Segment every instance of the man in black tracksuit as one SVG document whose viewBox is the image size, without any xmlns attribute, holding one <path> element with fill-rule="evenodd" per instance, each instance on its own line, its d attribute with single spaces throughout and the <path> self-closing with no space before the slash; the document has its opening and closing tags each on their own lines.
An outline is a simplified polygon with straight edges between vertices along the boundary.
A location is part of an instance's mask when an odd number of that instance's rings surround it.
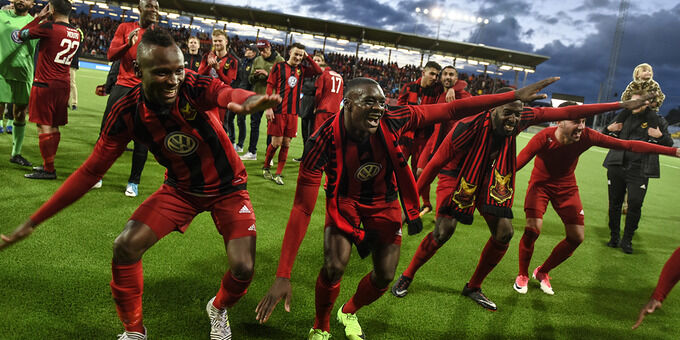
<svg viewBox="0 0 680 340">
<path fill-rule="evenodd" d="M 645 154 L 613 149 L 607 153 L 603 166 L 607 168 L 609 205 L 609 224 L 611 236 L 608 246 L 613 247 L 621 246 L 623 253 L 632 254 L 632 238 L 640 220 L 643 201 L 648 188 L 648 178 L 660 178 L 659 159 L 657 154 Z M 603 132 L 616 136 L 621 139 L 646 141 L 666 146 L 673 146 L 673 141 L 668 131 L 668 122 L 658 115 L 659 127 L 654 129 L 648 127 L 647 118 L 651 110 L 645 106 L 633 111 L 623 123 L 614 123 L 605 128 Z M 620 231 L 621 209 L 626 191 L 628 192 L 628 206 L 623 237 L 620 237 Z M 636 95 L 632 99 L 639 98 L 641 94 Z"/>
<path fill-rule="evenodd" d="M 244 57 L 239 60 L 237 76 L 233 83 L 233 87 L 248 90 L 252 90 L 252 86 L 248 80 L 251 71 L 253 60 L 257 57 L 258 53 L 256 45 L 252 44 L 245 46 Z M 246 126 L 245 115 L 236 115 L 232 112 L 230 110 L 226 121 L 228 134 L 237 152 L 242 152 L 246 134 Z M 238 137 L 237 139 L 234 125 L 234 119 L 236 116 L 238 131 Z"/>
</svg>

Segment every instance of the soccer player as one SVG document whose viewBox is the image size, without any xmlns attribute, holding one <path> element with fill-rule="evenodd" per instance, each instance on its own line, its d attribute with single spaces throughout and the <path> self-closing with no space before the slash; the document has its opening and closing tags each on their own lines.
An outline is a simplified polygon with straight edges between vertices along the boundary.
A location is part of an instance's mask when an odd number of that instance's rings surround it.
<svg viewBox="0 0 680 340">
<path fill-rule="evenodd" d="M 295 137 L 297 133 L 298 120 L 297 111 L 299 109 L 300 93 L 303 79 L 323 72 L 316 62 L 305 52 L 305 46 L 299 43 L 293 43 L 289 49 L 289 57 L 287 61 L 278 63 L 273 66 L 267 80 L 267 94 L 279 94 L 282 98 L 282 103 L 272 110 L 264 111 L 268 121 L 267 133 L 272 136 L 272 141 L 267 149 L 262 171 L 264 179 L 272 180 L 279 185 L 284 185 L 282 174 L 286 161 L 291 139 Z M 280 146 L 276 171 L 273 176 L 270 171 L 270 163 Z M 304 65 L 303 60 L 308 64 Z"/>
<path fill-rule="evenodd" d="M 203 57 L 200 53 L 200 40 L 195 36 L 190 36 L 187 42 L 188 51 L 184 54 L 185 64 L 185 68 L 190 69 L 196 72 L 198 72 L 199 67 L 203 58 Z"/>
<path fill-rule="evenodd" d="M 91 156 L 72 174 L 49 200 L 10 235 L 1 237 L 0 250 L 30 235 L 38 225 L 84 195 L 111 166 L 124 151 L 129 141 L 133 139 L 148 146 L 158 161 L 167 168 L 165 184 L 146 200 L 133 214 L 124 229 L 114 242 L 111 287 L 119 317 L 126 329 L 119 339 L 146 339 L 146 330 L 143 324 L 142 301 L 143 284 L 142 255 L 159 240 L 172 231 L 184 232 L 193 218 L 200 212 L 210 211 L 218 231 L 223 237 L 231 269 L 224 275 L 220 289 L 206 306 L 211 323 L 211 339 L 231 339 L 231 333 L 226 311 L 246 293 L 253 274 L 255 250 L 255 217 L 246 187 L 247 175 L 222 126 L 217 107 L 227 107 L 236 112 L 248 112 L 260 110 L 276 105 L 281 99 L 277 96 L 255 95 L 251 92 L 228 87 L 219 80 L 199 75 L 191 71 L 185 73 L 183 55 L 168 32 L 161 29 L 146 30 L 138 45 L 136 73 L 142 81 L 114 104 Z"/>
<path fill-rule="evenodd" d="M 70 84 L 70 67 L 73 57 L 78 50 L 82 38 L 79 30 L 69 24 L 69 17 L 71 10 L 71 3 L 65 0 L 51 0 L 34 19 L 21 30 L 13 32 L 13 38 L 16 43 L 21 43 L 34 39 L 40 39 L 39 50 L 35 76 L 30 96 L 29 107 L 30 114 L 29 121 L 37 124 L 40 151 L 43 159 L 43 166 L 35 167 L 32 173 L 23 175 L 30 179 L 57 179 L 54 161 L 60 139 L 59 126 L 67 125 Z M 53 20 L 42 22 L 51 15 Z"/>
<path fill-rule="evenodd" d="M 0 99 L 0 103 L 13 104 L 13 141 L 10 162 L 24 166 L 32 166 L 32 163 L 21 155 L 25 133 L 26 117 L 34 70 L 34 56 L 37 40 L 18 45 L 12 41 L 12 32 L 20 29 L 32 21 L 33 17 L 29 13 L 34 4 L 34 0 L 13 0 L 14 8 L 0 10 L 0 51 Z"/>
<path fill-rule="evenodd" d="M 136 58 L 137 48 L 140 38 L 146 30 L 158 22 L 159 12 L 158 0 L 140 0 L 138 5 L 139 13 L 139 21 L 120 23 L 111 42 L 107 55 L 109 61 L 120 61 L 119 71 L 117 80 L 110 93 L 103 118 L 101 130 L 105 129 L 103 123 L 106 121 L 114 103 L 128 92 L 141 81 L 136 77 L 133 62 Z M 134 140 L 134 147 L 130 174 L 124 195 L 135 198 L 138 194 L 138 187 L 143 169 L 147 158 L 148 151 L 144 145 Z"/>
<path fill-rule="evenodd" d="M 543 224 L 543 217 L 549 201 L 564 223 L 566 237 L 553 250 L 545 262 L 533 271 L 533 278 L 539 281 L 541 290 L 550 295 L 554 294 L 550 281 L 549 272 L 570 257 L 584 239 L 584 213 L 574 172 L 580 155 L 592 146 L 643 153 L 657 153 L 680 157 L 680 151 L 676 148 L 657 145 L 641 141 L 622 140 L 607 136 L 585 126 L 585 117 L 575 120 L 560 120 L 557 126 L 544 129 L 535 135 L 517 157 L 517 170 L 522 169 L 535 155 L 536 159 L 526 194 L 524 207 L 527 224 L 519 244 L 519 272 L 513 287 L 519 293 L 526 294 L 529 279 L 528 270 L 535 243 L 541 232 Z M 559 107 L 578 105 L 573 102 L 564 102 Z"/>
<path fill-rule="evenodd" d="M 422 193 L 439 173 L 437 191 L 437 211 L 435 229 L 424 238 L 409 265 L 392 288 L 392 293 L 399 298 L 405 296 L 417 270 L 429 260 L 436 252 L 454 233 L 457 223 L 472 224 L 475 207 L 479 210 L 488 225 L 491 235 L 483 250 L 475 272 L 461 293 L 489 310 L 496 310 L 497 306 L 481 292 L 481 284 L 485 278 L 501 260 L 505 254 L 513 234 L 513 228 L 511 223 L 514 188 L 516 135 L 529 126 L 542 122 L 560 120 L 572 120 L 623 107 L 636 107 L 644 104 L 644 100 L 634 100 L 621 103 L 596 104 L 555 108 L 538 108 L 524 107 L 522 101 L 518 100 L 461 120 L 456 123 L 424 170 L 418 180 L 418 192 Z M 512 87 L 500 88 L 497 93 L 512 91 Z"/>
<path fill-rule="evenodd" d="M 330 314 L 340 288 L 340 281 L 345 270 L 354 242 L 362 259 L 372 253 L 373 270 L 362 279 L 353 297 L 338 310 L 337 316 L 349 339 L 365 339 L 355 314 L 363 306 L 370 304 L 384 294 L 393 278 L 399 258 L 401 239 L 401 208 L 397 195 L 401 198 L 403 209 L 407 216 L 410 235 L 423 229 L 419 216 L 418 197 L 413 176 L 397 142 L 400 134 L 438 122 L 461 118 L 501 104 L 517 100 L 531 100 L 545 97 L 535 93 L 556 79 L 547 79 L 514 92 L 469 98 L 444 104 L 410 106 L 387 108 L 384 94 L 378 83 L 368 78 L 355 78 L 348 83 L 343 108 L 332 120 L 327 120 L 314 134 L 305 146 L 305 152 L 301 163 L 294 203 L 285 232 L 276 278 L 268 293 L 256 307 L 257 320 L 265 322 L 280 299 L 286 297 L 286 310 L 290 309 L 290 275 L 297 252 L 306 232 L 315 204 L 323 170 L 326 174 L 326 226 L 324 232 L 324 264 L 318 276 L 316 287 L 316 316 L 314 325 L 309 334 L 309 340 L 329 339 Z"/>
<path fill-rule="evenodd" d="M 329 66 L 325 62 L 325 58 L 318 54 L 313 57 L 317 64 L 324 69 L 323 73 L 319 76 L 315 82 L 316 89 L 314 98 L 315 102 L 314 126 L 311 132 L 314 132 L 327 120 L 333 116 L 339 111 L 344 94 L 344 82 L 342 76 L 336 72 Z"/>
<path fill-rule="evenodd" d="M 437 100 L 437 103 L 445 103 L 453 100 L 471 97 L 471 94 L 464 90 L 467 86 L 467 82 L 458 79 L 458 71 L 452 66 L 445 66 L 440 73 L 440 79 L 444 89 Z M 416 174 L 417 179 L 428 162 L 452 127 L 454 120 L 435 124 L 433 132 L 428 139 L 423 151 L 418 159 Z M 430 200 L 430 190 L 428 186 L 422 193 L 423 203 L 420 214 L 422 216 L 432 211 L 432 206 Z"/>
<path fill-rule="evenodd" d="M 201 61 L 198 71 L 199 74 L 208 75 L 220 79 L 226 84 L 231 86 L 233 81 L 236 79 L 238 67 L 238 60 L 228 52 L 229 40 L 225 31 L 218 29 L 212 31 L 213 50 L 205 55 Z"/>
<path fill-rule="evenodd" d="M 660 275 L 657 285 L 652 296 L 648 302 L 640 311 L 637 322 L 631 327 L 635 329 L 640 326 L 647 314 L 653 313 L 656 309 L 661 307 L 663 302 L 668 294 L 680 279 L 680 248 L 677 248 L 665 264 Z"/>
</svg>

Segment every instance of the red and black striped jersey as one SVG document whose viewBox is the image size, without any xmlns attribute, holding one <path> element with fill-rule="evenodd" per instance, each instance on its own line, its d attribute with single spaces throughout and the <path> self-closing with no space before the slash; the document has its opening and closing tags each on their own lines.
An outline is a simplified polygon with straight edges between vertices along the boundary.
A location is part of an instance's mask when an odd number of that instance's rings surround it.
<svg viewBox="0 0 680 340">
<path fill-rule="evenodd" d="M 281 62 L 274 64 L 269 74 L 267 81 L 267 94 L 278 93 L 281 97 L 283 101 L 273 109 L 274 114 L 292 114 L 297 115 L 299 108 L 300 96 L 301 94 L 302 80 L 322 73 L 322 69 L 315 63 L 309 55 L 297 67 L 293 67 L 286 62 Z M 305 62 L 309 64 L 305 66 Z"/>
<path fill-rule="evenodd" d="M 188 71 L 179 91 L 177 103 L 170 108 L 158 108 L 145 100 L 141 85 L 134 87 L 123 97 L 113 105 L 111 112 L 103 126 L 101 141 L 115 144 L 122 149 L 132 140 L 146 145 L 157 161 L 167 169 L 165 183 L 185 192 L 201 195 L 216 195 L 225 194 L 246 188 L 247 175 L 244 166 L 231 144 L 217 110 L 218 93 L 225 89 L 232 92 L 222 81 Z"/>
<path fill-rule="evenodd" d="M 34 81 L 35 82 L 60 81 L 69 82 L 70 78 L 70 66 L 73 58 L 77 51 L 82 39 L 80 32 L 73 26 L 64 22 L 44 22 L 40 25 L 40 19 L 36 18 L 21 30 L 12 35 L 15 42 L 26 41 L 32 39 L 40 39 Z"/>
<path fill-rule="evenodd" d="M 194 54 L 186 53 L 185 52 L 184 57 L 185 68 L 190 69 L 195 72 L 198 72 L 199 67 L 203 58 L 203 57 L 200 53 Z"/>
<path fill-rule="evenodd" d="M 215 53 L 211 52 L 203 56 L 197 71 L 199 74 L 208 75 L 214 78 L 219 78 L 226 84 L 231 86 L 237 76 L 238 66 L 238 60 L 234 56 L 229 53 L 222 57 L 217 57 L 218 68 L 216 69 L 207 65 L 207 58 Z"/>
<path fill-rule="evenodd" d="M 315 83 L 316 90 L 315 95 L 315 113 L 327 113 L 336 114 L 340 109 L 340 105 L 344 96 L 344 91 L 343 87 L 344 85 L 342 76 L 327 66 L 323 73 L 317 79 Z"/>
<path fill-rule="evenodd" d="M 419 78 L 415 81 L 404 84 L 398 99 L 398 105 L 412 105 L 433 104 L 437 103 L 440 95 L 444 92 L 444 88 L 441 82 L 437 81 L 429 87 L 423 88 L 421 85 L 421 78 Z"/>
</svg>

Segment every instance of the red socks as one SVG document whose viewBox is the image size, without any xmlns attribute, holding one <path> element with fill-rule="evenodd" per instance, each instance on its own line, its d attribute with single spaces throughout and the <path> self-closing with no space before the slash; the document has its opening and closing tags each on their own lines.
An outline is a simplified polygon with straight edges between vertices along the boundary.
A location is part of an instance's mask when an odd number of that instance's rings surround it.
<svg viewBox="0 0 680 340">
<path fill-rule="evenodd" d="M 490 237 L 483 250 L 477 267 L 473 275 L 468 284 L 468 288 L 480 288 L 483 281 L 486 277 L 494 268 L 498 264 L 505 254 L 510 244 L 504 244 L 497 241 Z"/>
<path fill-rule="evenodd" d="M 142 262 L 139 261 L 129 265 L 121 265 L 112 263 L 112 280 L 110 284 L 118 315 L 123 324 L 126 331 L 145 333 L 143 324 L 142 305 L 143 281 L 143 275 Z"/>
<path fill-rule="evenodd" d="M 316 284 L 315 293 L 316 314 L 313 328 L 329 332 L 330 330 L 330 317 L 332 308 L 340 290 L 340 281 L 333 283 L 328 282 L 323 268 L 318 276 Z"/>
<path fill-rule="evenodd" d="M 281 145 L 278 157 L 277 169 L 276 174 L 279 175 L 281 174 L 286 162 L 287 157 L 289 148 L 288 146 L 285 146 Z"/>
<path fill-rule="evenodd" d="M 550 255 L 543 264 L 539 270 L 541 273 L 548 274 L 550 270 L 551 270 L 563 262 L 572 255 L 575 250 L 580 244 L 580 242 L 575 242 L 565 238 L 554 248 Z"/>
<path fill-rule="evenodd" d="M 663 268 L 658 281 L 657 286 L 652 296 L 656 300 L 663 302 L 667 295 L 673 287 L 680 279 L 680 248 L 677 248 L 666 263 Z"/>
<path fill-rule="evenodd" d="M 534 228 L 525 228 L 524 233 L 520 241 L 519 246 L 519 275 L 529 276 L 528 270 L 533 253 L 534 249 L 534 244 L 539 235 Z"/>
<path fill-rule="evenodd" d="M 418 269 L 428 261 L 436 252 L 441 246 L 437 244 L 431 231 L 421 242 L 413 258 L 408 267 L 404 272 L 403 275 L 412 279 Z"/>
<path fill-rule="evenodd" d="M 344 306 L 342 312 L 354 314 L 362 307 L 370 304 L 382 296 L 387 291 L 387 287 L 381 289 L 376 287 L 371 280 L 371 276 L 372 272 L 370 272 L 363 277 L 359 284 L 356 292 Z"/>
<path fill-rule="evenodd" d="M 263 163 L 263 168 L 269 169 L 270 168 L 270 164 L 276 152 L 277 148 L 273 147 L 272 144 L 269 144 L 266 151 L 264 165 Z"/>
<path fill-rule="evenodd" d="M 236 279 L 229 270 L 223 277 L 219 291 L 217 292 L 215 300 L 213 302 L 213 306 L 219 309 L 228 308 L 232 307 L 239 299 L 247 293 L 247 289 L 251 283 L 252 277 L 244 281 Z"/>
<path fill-rule="evenodd" d="M 51 172 L 55 171 L 54 165 L 54 161 L 60 139 L 60 132 L 56 132 L 54 133 L 45 133 L 39 134 L 39 147 L 43 161 L 43 167 L 45 171 Z"/>
</svg>

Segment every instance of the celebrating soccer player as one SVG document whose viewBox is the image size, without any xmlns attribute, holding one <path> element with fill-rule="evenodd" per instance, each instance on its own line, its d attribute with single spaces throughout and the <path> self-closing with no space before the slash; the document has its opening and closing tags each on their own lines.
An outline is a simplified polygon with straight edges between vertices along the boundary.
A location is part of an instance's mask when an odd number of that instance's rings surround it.
<svg viewBox="0 0 680 340">
<path fill-rule="evenodd" d="M 246 187 L 247 175 L 222 126 L 217 108 L 225 108 L 242 113 L 263 110 L 281 102 L 278 96 L 255 95 L 251 92 L 228 87 L 220 80 L 185 72 L 183 55 L 168 32 L 158 29 L 150 29 L 142 36 L 137 53 L 136 73 L 142 81 L 115 103 L 104 124 L 104 128 L 92 154 L 76 172 L 70 176 L 51 198 L 9 236 L 2 235 L 0 250 L 30 235 L 38 225 L 84 195 L 123 153 L 130 139 L 142 143 L 150 149 L 160 164 L 167 168 L 165 184 L 153 194 L 135 211 L 122 232 L 114 241 L 111 288 L 119 317 L 126 329 L 119 339 L 146 339 L 146 331 L 142 319 L 142 298 L 143 286 L 142 255 L 159 240 L 172 231 L 184 232 L 193 218 L 200 212 L 210 211 L 216 226 L 224 240 L 231 270 L 224 275 L 220 289 L 206 306 L 211 322 L 211 340 L 231 339 L 231 334 L 226 309 L 235 304 L 246 292 L 253 274 L 255 250 L 255 217 Z"/>
<path fill-rule="evenodd" d="M 282 98 L 282 103 L 272 110 L 267 110 L 265 114 L 269 123 L 267 133 L 272 136 L 272 141 L 267 149 L 262 171 L 264 178 L 271 180 L 280 185 L 284 184 L 282 173 L 286 162 L 290 142 L 297 134 L 298 119 L 297 112 L 299 108 L 300 94 L 303 79 L 324 72 L 305 50 L 305 46 L 299 43 L 293 43 L 289 49 L 289 57 L 287 61 L 278 63 L 273 66 L 267 80 L 267 94 L 279 94 Z M 279 147 L 279 152 L 276 172 L 273 176 L 270 171 L 270 163 Z"/>
<path fill-rule="evenodd" d="M 475 272 L 463 288 L 463 294 L 489 310 L 496 310 L 497 306 L 481 292 L 481 285 L 484 279 L 503 258 L 513 235 L 511 220 L 516 164 L 516 135 L 529 126 L 542 122 L 560 120 L 572 120 L 623 107 L 637 107 L 644 104 L 644 100 L 633 100 L 621 103 L 596 104 L 558 108 L 525 108 L 521 100 L 516 100 L 457 122 L 418 179 L 418 191 L 423 192 L 439 173 L 437 192 L 437 215 L 435 229 L 423 239 L 408 267 L 392 287 L 392 293 L 399 298 L 405 296 L 417 270 L 429 260 L 436 252 L 454 233 L 457 223 L 472 224 L 475 207 L 479 210 L 488 225 L 491 235 L 483 250 Z M 508 87 L 499 89 L 497 93 L 513 91 Z"/>
<path fill-rule="evenodd" d="M 462 118 L 504 103 L 520 100 L 532 100 L 544 97 L 535 93 L 557 79 L 550 78 L 516 91 L 494 95 L 474 97 L 443 104 L 410 106 L 386 108 L 385 95 L 377 82 L 367 78 L 355 78 L 348 83 L 343 108 L 332 120 L 327 120 L 308 141 L 301 164 L 293 207 L 286 228 L 275 282 L 256 308 L 258 321 L 265 322 L 280 299 L 286 297 L 286 310 L 289 310 L 291 292 L 290 279 L 292 267 L 301 242 L 305 235 L 315 204 L 323 170 L 327 176 L 326 195 L 326 227 L 324 231 L 324 263 L 316 282 L 316 312 L 315 323 L 309 334 L 309 340 L 329 339 L 331 310 L 340 290 L 340 282 L 348 262 L 354 243 L 362 259 L 372 252 L 373 270 L 362 279 L 353 297 L 338 310 L 337 317 L 349 339 L 365 339 L 355 314 L 360 308 L 370 304 L 384 294 L 393 278 L 398 263 L 401 240 L 401 210 L 405 211 L 410 235 L 418 232 L 423 228 L 419 216 L 419 202 L 414 178 L 397 142 L 402 132 L 418 129 L 437 122 Z"/>
<path fill-rule="evenodd" d="M 38 59 L 29 103 L 30 121 L 37 124 L 39 136 L 39 146 L 43 161 L 43 166 L 34 167 L 33 172 L 24 176 L 28 179 L 57 179 L 54 162 L 60 139 L 59 126 L 66 125 L 70 86 L 70 67 L 73 57 L 76 53 L 82 39 L 80 31 L 68 23 L 71 10 L 71 3 L 65 0 L 50 0 L 37 17 L 20 31 L 14 31 L 13 36 L 15 42 L 20 43 L 34 39 L 40 39 Z M 52 15 L 52 21 L 40 22 Z"/>
<path fill-rule="evenodd" d="M 526 194 L 524 207 L 527 224 L 519 245 L 519 272 L 513 287 L 519 293 L 526 294 L 528 283 L 528 270 L 535 243 L 541 232 L 543 223 L 543 217 L 549 201 L 564 223 L 566 236 L 553 250 L 545 262 L 533 271 L 533 278 L 539 281 L 540 287 L 543 292 L 550 295 L 554 294 L 550 281 L 549 272 L 567 259 L 584 240 L 584 211 L 581 202 L 574 172 L 580 155 L 592 146 L 643 153 L 657 153 L 675 156 L 680 156 L 677 148 L 662 146 L 641 141 L 622 140 L 607 136 L 585 126 L 585 117 L 575 120 L 560 120 L 557 126 L 544 129 L 533 137 L 517 157 L 517 170 L 521 169 L 536 155 L 536 159 Z M 572 102 L 564 102 L 559 107 L 578 105 Z"/>
</svg>

